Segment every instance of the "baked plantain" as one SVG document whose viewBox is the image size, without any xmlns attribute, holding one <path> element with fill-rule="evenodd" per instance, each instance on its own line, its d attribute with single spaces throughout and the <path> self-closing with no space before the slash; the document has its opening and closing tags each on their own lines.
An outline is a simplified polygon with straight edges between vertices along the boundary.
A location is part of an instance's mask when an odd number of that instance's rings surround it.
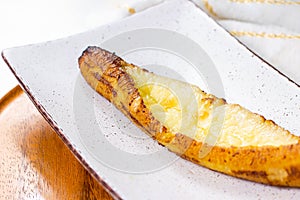
<svg viewBox="0 0 300 200">
<path fill-rule="evenodd" d="M 82 75 L 91 86 L 95 90 L 111 102 L 142 130 L 170 150 L 184 158 L 207 168 L 233 176 L 270 185 L 300 187 L 300 150 L 299 137 L 293 135 L 273 122 L 236 104 L 227 104 L 225 100 L 206 93 L 196 86 L 176 80 L 156 75 L 125 61 L 116 55 L 98 47 L 88 47 L 79 59 L 79 64 Z"/>
</svg>

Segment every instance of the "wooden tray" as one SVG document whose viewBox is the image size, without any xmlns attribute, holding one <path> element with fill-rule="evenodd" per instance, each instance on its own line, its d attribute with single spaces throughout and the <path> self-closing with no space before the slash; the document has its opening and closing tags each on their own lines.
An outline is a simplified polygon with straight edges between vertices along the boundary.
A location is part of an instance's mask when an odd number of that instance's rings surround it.
<svg viewBox="0 0 300 200">
<path fill-rule="evenodd" d="M 113 199 L 92 176 L 87 172 L 48 124 L 32 104 L 19 86 L 18 85 L 0 100 L 0 199 L 95 199 Z"/>
</svg>

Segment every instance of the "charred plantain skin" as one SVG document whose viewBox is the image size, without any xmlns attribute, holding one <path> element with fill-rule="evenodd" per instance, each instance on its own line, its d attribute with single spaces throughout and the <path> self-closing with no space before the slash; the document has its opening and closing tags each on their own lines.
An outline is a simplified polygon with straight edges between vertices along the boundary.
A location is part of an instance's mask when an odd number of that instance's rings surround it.
<svg viewBox="0 0 300 200">
<path fill-rule="evenodd" d="M 126 68 L 138 68 L 137 66 L 127 63 L 122 59 L 114 54 L 98 47 L 88 47 L 82 54 L 79 60 L 79 65 L 82 75 L 91 87 L 113 104 L 141 129 L 162 145 L 166 146 L 169 150 L 190 161 L 213 170 L 227 174 L 232 176 L 270 185 L 281 186 L 300 187 L 300 146 L 299 141 L 295 144 L 279 146 L 255 146 L 237 147 L 233 146 L 229 147 L 214 146 L 205 157 L 199 156 L 204 144 L 180 133 L 173 133 L 153 116 L 150 110 L 145 104 L 132 77 L 126 72 Z M 270 126 L 278 125 L 270 123 Z"/>
<path fill-rule="evenodd" d="M 163 132 L 166 128 L 158 121 L 153 117 L 149 109 L 147 109 L 137 89 L 134 85 L 134 81 L 124 69 L 126 67 L 137 67 L 127 63 L 116 55 L 97 47 L 88 47 L 79 59 L 79 64 L 81 72 L 83 76 L 91 87 L 104 97 L 111 102 L 140 128 L 153 138 L 155 134 Z"/>
</svg>

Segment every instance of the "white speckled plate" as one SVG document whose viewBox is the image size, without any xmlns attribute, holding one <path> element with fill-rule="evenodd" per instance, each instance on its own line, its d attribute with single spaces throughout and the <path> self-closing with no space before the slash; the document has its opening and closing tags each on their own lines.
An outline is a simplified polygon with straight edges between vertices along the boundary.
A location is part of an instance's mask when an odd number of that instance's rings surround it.
<svg viewBox="0 0 300 200">
<path fill-rule="evenodd" d="M 267 186 L 227 176 L 201 167 L 179 158 L 154 142 L 134 126 L 112 106 L 88 86 L 80 75 L 77 60 L 85 48 L 90 45 L 100 46 L 115 52 L 131 62 L 143 66 L 161 74 L 185 80 L 197 84 L 205 90 L 226 98 L 229 103 L 237 103 L 274 121 L 297 135 L 300 134 L 299 116 L 300 112 L 300 90 L 298 86 L 282 75 L 247 49 L 192 3 L 184 0 L 173 0 L 161 4 L 116 23 L 100 27 L 94 30 L 59 40 L 5 50 L 2 55 L 16 77 L 35 105 L 86 168 L 100 181 L 115 198 L 134 199 L 269 199 L 300 199 L 300 190 Z"/>
</svg>

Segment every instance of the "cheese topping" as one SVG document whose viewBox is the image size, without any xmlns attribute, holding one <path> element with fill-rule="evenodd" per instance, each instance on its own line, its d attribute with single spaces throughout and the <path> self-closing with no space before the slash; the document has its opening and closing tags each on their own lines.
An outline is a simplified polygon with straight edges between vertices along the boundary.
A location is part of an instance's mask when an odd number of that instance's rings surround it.
<svg viewBox="0 0 300 200">
<path fill-rule="evenodd" d="M 236 104 L 228 104 L 223 100 L 202 91 L 197 87 L 184 82 L 179 81 L 156 75 L 137 68 L 132 68 L 128 67 L 126 70 L 134 80 L 143 99 L 145 104 L 150 110 L 154 117 L 169 129 L 173 133 L 179 133 L 184 134 L 200 142 L 223 147 L 227 147 L 234 146 L 238 147 L 249 146 L 277 146 L 295 144 L 298 142 L 298 138 L 294 136 L 287 131 L 270 121 L 266 120 L 262 117 L 247 110 Z"/>
</svg>

